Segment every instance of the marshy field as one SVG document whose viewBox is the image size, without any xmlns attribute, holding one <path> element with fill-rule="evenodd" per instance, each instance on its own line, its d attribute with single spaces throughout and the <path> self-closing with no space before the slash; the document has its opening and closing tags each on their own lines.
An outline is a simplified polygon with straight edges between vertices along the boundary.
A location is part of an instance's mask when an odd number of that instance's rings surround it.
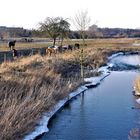
<svg viewBox="0 0 140 140">
<path fill-rule="evenodd" d="M 0 140 L 19 140 L 24 138 L 24 136 L 33 131 L 38 122 L 42 116 L 44 112 L 49 112 L 58 101 L 68 96 L 70 92 L 74 90 L 79 86 L 84 83 L 80 77 L 80 54 L 81 46 L 80 48 L 72 51 L 66 51 L 63 53 L 58 53 L 51 56 L 48 55 L 42 56 L 38 54 L 32 56 L 17 58 L 13 61 L 9 62 L 4 62 L 0 64 Z M 140 52 L 140 40 L 136 38 L 120 38 L 116 39 L 100 39 L 86 40 L 86 46 L 82 46 L 83 50 L 83 59 L 84 73 L 84 77 L 88 77 L 95 76 L 100 74 L 95 70 L 100 67 L 106 65 L 108 56 L 118 52 Z M 16 44 L 16 49 L 18 50 L 26 48 L 45 47 L 51 44 L 20 43 L 18 41 Z M 73 40 L 71 41 L 65 41 L 64 44 L 73 44 L 77 43 L 82 44 L 82 40 Z M 0 51 L 8 51 L 9 48 L 4 44 L 0 44 Z M 89 67 L 96 71 L 91 73 L 90 72 Z M 140 83 L 140 79 L 136 80 Z"/>
</svg>

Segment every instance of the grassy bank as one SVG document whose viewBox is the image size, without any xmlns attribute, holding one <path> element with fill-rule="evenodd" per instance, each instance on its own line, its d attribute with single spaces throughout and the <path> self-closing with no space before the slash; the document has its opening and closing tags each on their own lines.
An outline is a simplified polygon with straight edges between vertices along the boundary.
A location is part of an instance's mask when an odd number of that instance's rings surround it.
<svg viewBox="0 0 140 140">
<path fill-rule="evenodd" d="M 10 63 L 3 63 L 0 67 L 1 71 L 0 86 L 0 139 L 4 140 L 13 139 L 22 139 L 24 135 L 28 132 L 32 131 L 37 121 L 41 117 L 43 112 L 51 110 L 56 103 L 60 100 L 64 98 L 74 89 L 82 83 L 80 79 L 67 79 L 67 77 L 62 77 L 59 69 L 60 65 L 56 63 L 64 60 L 59 60 L 51 62 L 50 58 L 43 58 L 37 55 L 30 58 L 26 58 Z M 57 70 L 56 68 L 57 65 Z"/>
<path fill-rule="evenodd" d="M 134 82 L 134 86 L 135 94 L 140 96 L 140 76 L 138 76 L 135 80 Z"/>
<path fill-rule="evenodd" d="M 80 67 L 79 60 L 80 50 L 76 50 L 74 51 L 70 51 L 60 54 L 55 55 L 51 57 L 47 56 L 42 57 L 38 55 L 33 56 L 24 58 L 20 58 L 12 62 L 5 62 L 0 65 L 0 127 L 0 137 L 2 140 L 17 139 L 15 140 L 21 139 L 28 133 L 34 130 L 35 125 L 41 117 L 43 112 L 50 111 L 57 102 L 62 99 L 68 96 L 68 94 L 82 83 L 80 76 Z M 138 51 L 140 46 L 132 46 L 136 39 L 98 39 L 96 40 L 89 40 L 85 43 L 88 45 L 84 48 L 84 64 L 85 76 L 88 76 L 88 70 L 90 65 L 94 69 L 106 64 L 107 60 L 107 56 L 119 51 Z M 92 76 L 96 75 L 98 73 L 92 73 Z M 73 44 L 76 42 L 72 42 Z"/>
</svg>

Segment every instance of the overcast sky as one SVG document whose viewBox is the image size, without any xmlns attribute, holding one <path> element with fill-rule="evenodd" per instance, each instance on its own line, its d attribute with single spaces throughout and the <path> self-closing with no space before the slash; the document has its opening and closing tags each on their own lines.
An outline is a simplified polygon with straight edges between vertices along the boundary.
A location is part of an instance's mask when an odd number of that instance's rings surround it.
<svg viewBox="0 0 140 140">
<path fill-rule="evenodd" d="M 20 27 L 29 28 L 27 29 L 37 28 L 38 23 L 42 21 L 47 17 L 53 17 L 60 16 L 66 18 L 72 18 L 78 11 L 79 10 L 83 10 L 87 9 L 89 15 L 91 19 L 91 24 L 97 23 L 96 24 L 100 27 L 113 27 L 134 28 L 140 28 L 140 0 L 0 0 L 0 26 L 5 26 Z"/>
</svg>

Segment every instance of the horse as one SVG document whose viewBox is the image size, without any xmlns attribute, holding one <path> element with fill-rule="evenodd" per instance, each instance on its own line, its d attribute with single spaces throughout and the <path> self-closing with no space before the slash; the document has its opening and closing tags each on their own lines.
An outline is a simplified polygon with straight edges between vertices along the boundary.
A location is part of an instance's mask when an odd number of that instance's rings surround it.
<svg viewBox="0 0 140 140">
<path fill-rule="evenodd" d="M 12 50 L 13 56 L 14 57 L 18 57 L 18 53 L 16 49 L 14 49 Z"/>
<path fill-rule="evenodd" d="M 66 46 L 62 46 L 62 50 L 64 51 L 67 50 L 71 50 L 72 51 L 73 50 L 73 46 L 71 45 L 64 45 Z"/>
<path fill-rule="evenodd" d="M 46 53 L 48 53 L 51 57 L 52 54 L 56 54 L 59 48 L 58 46 L 50 46 L 46 49 Z"/>
<path fill-rule="evenodd" d="M 16 47 L 15 46 L 16 40 L 12 41 L 10 41 L 9 40 L 8 45 L 11 51 L 12 50 Z"/>
<path fill-rule="evenodd" d="M 80 48 L 80 44 L 79 43 L 75 43 L 74 48 L 77 49 L 75 48 L 79 49 Z"/>
</svg>

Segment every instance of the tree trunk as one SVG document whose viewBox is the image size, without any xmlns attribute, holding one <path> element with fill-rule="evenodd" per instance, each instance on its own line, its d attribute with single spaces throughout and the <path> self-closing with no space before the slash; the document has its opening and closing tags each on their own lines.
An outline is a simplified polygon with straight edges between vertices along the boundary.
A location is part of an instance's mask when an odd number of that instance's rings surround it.
<svg viewBox="0 0 140 140">
<path fill-rule="evenodd" d="M 62 36 L 61 40 L 61 44 L 60 44 L 62 47 L 63 43 L 64 38 Z"/>
<path fill-rule="evenodd" d="M 55 46 L 56 41 L 56 37 L 55 39 L 54 37 L 53 46 Z"/>
<path fill-rule="evenodd" d="M 81 36 L 83 44 L 82 42 L 82 44 L 81 53 L 80 51 L 81 55 L 81 58 L 80 56 L 81 65 L 80 63 L 81 67 L 81 76 L 83 82 L 84 80 L 84 74 L 83 61 L 84 61 L 83 58 L 84 60 L 83 55 L 84 51 L 83 53 L 83 48 L 85 45 L 84 32 L 81 32 Z"/>
<path fill-rule="evenodd" d="M 81 52 L 80 56 L 81 54 L 80 59 L 81 71 L 81 78 L 84 79 L 84 75 L 83 62 L 83 49 L 82 47 L 80 54 Z"/>
</svg>

